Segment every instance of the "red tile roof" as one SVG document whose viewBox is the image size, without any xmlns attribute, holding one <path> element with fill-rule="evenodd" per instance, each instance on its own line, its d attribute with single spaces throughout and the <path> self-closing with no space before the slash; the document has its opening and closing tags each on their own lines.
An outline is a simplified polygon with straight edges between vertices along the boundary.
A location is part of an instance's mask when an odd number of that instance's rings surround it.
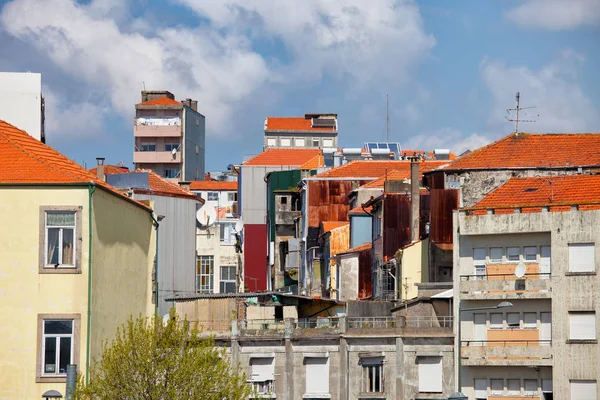
<svg viewBox="0 0 600 400">
<path fill-rule="evenodd" d="M 195 194 L 176 183 L 163 178 L 157 174 L 150 170 L 144 169 L 137 169 L 132 172 L 149 172 L 149 184 L 150 189 L 149 193 L 159 195 L 173 197 L 188 198 L 198 200 L 198 196 Z M 136 188 L 135 193 L 141 193 L 143 192 Z"/>
<path fill-rule="evenodd" d="M 31 184 L 45 184 L 49 183 L 58 184 L 91 183 L 123 199 L 131 202 L 145 209 L 150 210 L 146 205 L 130 199 L 105 182 L 99 179 L 93 174 L 78 164 L 47 145 L 30 136 L 26 132 L 0 120 L 0 183 Z"/>
<path fill-rule="evenodd" d="M 150 100 L 138 104 L 136 105 L 150 106 L 154 106 L 173 105 L 177 105 L 182 106 L 182 103 L 180 102 L 165 96 L 166 97 L 162 97 Z"/>
<path fill-rule="evenodd" d="M 312 170 L 317 169 L 320 167 L 325 167 L 324 158 L 322 154 L 319 154 L 314 157 L 302 165 L 301 164 L 300 169 L 305 170 Z"/>
<path fill-rule="evenodd" d="M 334 229 L 342 227 L 349 225 L 349 221 L 324 221 L 322 222 L 323 228 L 323 232 L 326 233 Z"/>
<path fill-rule="evenodd" d="M 320 153 L 320 149 L 293 149 L 271 148 L 267 148 L 264 152 L 248 160 L 243 163 L 244 166 L 297 166 L 299 167 L 311 160 Z"/>
<path fill-rule="evenodd" d="M 105 175 L 110 174 L 119 174 L 128 173 L 130 168 L 117 166 L 115 165 L 105 164 L 104 167 L 104 171 Z M 97 167 L 95 168 L 89 169 L 89 172 L 95 175 L 97 175 Z"/>
<path fill-rule="evenodd" d="M 367 242 L 349 249 L 341 253 L 338 254 L 340 254 L 357 253 L 362 251 L 369 250 L 372 248 L 372 244 L 371 242 Z"/>
<path fill-rule="evenodd" d="M 552 177 L 516 178 L 510 179 L 507 183 L 494 190 L 472 208 L 479 209 L 512 208 L 589 204 L 600 203 L 600 175 L 574 175 L 570 176 Z"/>
<path fill-rule="evenodd" d="M 314 176 L 314 178 L 359 178 L 376 179 L 382 177 L 387 173 L 389 174 L 393 172 L 397 173 L 395 179 L 404 179 L 400 177 L 403 176 L 410 179 L 410 161 L 406 160 L 357 160 L 341 166 L 334 168 Z M 421 161 L 420 173 L 447 164 L 449 161 Z"/>
<path fill-rule="evenodd" d="M 303 117 L 267 117 L 265 125 L 265 131 L 273 130 L 274 131 L 335 131 L 334 127 L 312 127 L 312 119 Z"/>
<path fill-rule="evenodd" d="M 563 167 L 596 166 L 600 165 L 600 133 L 562 134 L 539 134 L 521 133 L 517 135 L 512 134 L 460 157 L 443 168 L 444 170 L 483 169 L 536 168 L 543 167 Z"/>
<path fill-rule="evenodd" d="M 348 214 L 361 214 L 366 215 L 372 211 L 372 206 L 365 207 L 364 210 L 362 206 L 357 206 L 349 211 Z"/>
<path fill-rule="evenodd" d="M 190 185 L 190 189 L 199 191 L 203 190 L 220 191 L 237 191 L 238 187 L 238 182 L 233 181 L 192 181 Z"/>
</svg>

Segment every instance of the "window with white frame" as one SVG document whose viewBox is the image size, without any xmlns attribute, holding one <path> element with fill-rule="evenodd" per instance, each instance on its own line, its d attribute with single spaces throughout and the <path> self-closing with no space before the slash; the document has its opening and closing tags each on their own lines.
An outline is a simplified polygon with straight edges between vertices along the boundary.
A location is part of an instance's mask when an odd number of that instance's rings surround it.
<svg viewBox="0 0 600 400">
<path fill-rule="evenodd" d="M 486 274 L 486 258 L 487 252 L 485 248 L 473 248 L 473 255 L 474 269 L 475 275 L 480 276 L 483 278 Z"/>
<path fill-rule="evenodd" d="M 503 248 L 499 247 L 492 247 L 494 248 L 490 248 L 490 262 L 493 263 L 500 263 L 502 262 L 503 252 Z"/>
<path fill-rule="evenodd" d="M 541 382 L 541 387 L 543 395 L 542 399 L 547 400 L 551 400 L 553 397 L 553 390 L 552 379 L 542 379 Z"/>
<path fill-rule="evenodd" d="M 510 262 L 519 262 L 520 260 L 520 248 L 518 247 L 508 247 L 507 250 L 507 260 Z"/>
<path fill-rule="evenodd" d="M 168 152 L 172 152 L 173 150 L 178 151 L 179 151 L 179 143 L 173 142 L 169 143 L 165 143 L 164 146 L 164 150 Z"/>
<path fill-rule="evenodd" d="M 593 243 L 573 243 L 568 245 L 569 253 L 569 272 L 595 272 L 595 247 Z"/>
<path fill-rule="evenodd" d="M 508 328 L 520 328 L 520 317 L 519 313 L 507 313 L 507 324 Z"/>
<path fill-rule="evenodd" d="M 303 138 L 296 138 L 295 141 L 295 147 L 305 147 L 305 139 Z"/>
<path fill-rule="evenodd" d="M 45 248 L 45 266 L 51 266 L 57 268 L 75 268 L 76 265 L 75 258 L 77 242 L 75 239 L 78 232 L 76 232 L 76 211 L 45 211 L 45 239 L 46 243 Z"/>
<path fill-rule="evenodd" d="M 419 393 L 441 393 L 442 391 L 443 370 L 442 365 L 442 356 L 418 356 L 417 360 L 418 362 L 419 386 Z"/>
<path fill-rule="evenodd" d="M 570 327 L 569 340 L 596 340 L 596 314 L 593 312 L 569 312 L 569 325 Z"/>
<path fill-rule="evenodd" d="M 219 225 L 220 238 L 220 242 L 224 244 L 235 244 L 235 222 L 220 222 Z"/>
<path fill-rule="evenodd" d="M 156 150 L 156 144 L 154 143 L 141 143 L 140 146 L 139 151 L 144 152 L 155 152 Z"/>
<path fill-rule="evenodd" d="M 179 176 L 180 172 L 180 170 L 176 168 L 166 168 L 164 171 L 164 177 L 172 179 L 172 178 L 176 178 Z"/>
<path fill-rule="evenodd" d="M 220 293 L 236 293 L 236 266 L 220 266 Z"/>
<path fill-rule="evenodd" d="M 255 393 L 259 395 L 272 395 L 274 392 L 274 357 L 250 357 L 251 373 L 250 380 L 252 384 L 252 388 Z"/>
<path fill-rule="evenodd" d="M 474 385 L 475 399 L 478 400 L 483 400 L 487 399 L 487 379 L 475 379 L 474 381 Z"/>
<path fill-rule="evenodd" d="M 333 147 L 333 140 L 331 139 L 323 139 L 323 147 Z"/>
<path fill-rule="evenodd" d="M 313 139 L 312 142 L 312 146 L 315 147 L 319 147 L 320 145 L 320 140 L 318 139 Z"/>
<path fill-rule="evenodd" d="M 504 391 L 504 379 L 491 379 L 490 382 L 490 394 L 495 395 L 502 395 Z"/>
<path fill-rule="evenodd" d="M 570 380 L 570 394 L 571 392 L 570 400 L 597 400 L 597 380 Z"/>
<path fill-rule="evenodd" d="M 41 364 L 42 368 L 41 375 L 46 376 L 66 375 L 67 365 L 73 363 L 74 325 L 74 321 L 60 319 L 52 320 L 48 319 L 43 321 L 42 328 L 42 360 Z"/>
<path fill-rule="evenodd" d="M 521 393 L 521 383 L 520 379 L 508 379 L 507 382 L 507 394 L 510 395 L 520 395 Z"/>
<path fill-rule="evenodd" d="M 267 138 L 267 146 L 272 147 L 276 146 L 277 141 L 276 138 Z"/>
<path fill-rule="evenodd" d="M 491 313 L 490 316 L 490 329 L 503 329 L 503 314 L 501 313 Z"/>
<path fill-rule="evenodd" d="M 207 192 L 207 200 L 210 201 L 218 201 L 219 199 L 219 192 Z"/>
<path fill-rule="evenodd" d="M 361 358 L 362 372 L 362 392 L 367 393 L 379 393 L 384 392 L 384 370 L 383 357 L 370 357 L 368 358 Z"/>
<path fill-rule="evenodd" d="M 227 198 L 229 202 L 237 201 L 237 192 L 228 192 L 227 194 Z"/>
<path fill-rule="evenodd" d="M 305 388 L 305 398 L 312 396 L 325 395 L 325 396 L 329 394 L 329 357 L 304 357 L 305 371 L 305 379 L 306 383 Z"/>
<path fill-rule="evenodd" d="M 537 379 L 525 379 L 524 382 L 524 395 L 528 397 L 532 397 L 536 395 L 538 392 L 538 383 Z"/>
<path fill-rule="evenodd" d="M 196 281 L 196 291 L 199 293 L 213 293 L 213 278 L 214 260 L 214 256 L 210 255 L 200 255 L 197 260 Z"/>
<path fill-rule="evenodd" d="M 537 313 L 535 312 L 524 312 L 523 315 L 523 328 L 526 329 L 537 329 Z"/>
<path fill-rule="evenodd" d="M 287 138 L 281 138 L 280 141 L 281 147 L 290 147 L 291 145 L 291 139 Z"/>
<path fill-rule="evenodd" d="M 523 248 L 524 257 L 525 261 L 537 261 L 537 247 L 533 246 L 527 246 Z"/>
</svg>

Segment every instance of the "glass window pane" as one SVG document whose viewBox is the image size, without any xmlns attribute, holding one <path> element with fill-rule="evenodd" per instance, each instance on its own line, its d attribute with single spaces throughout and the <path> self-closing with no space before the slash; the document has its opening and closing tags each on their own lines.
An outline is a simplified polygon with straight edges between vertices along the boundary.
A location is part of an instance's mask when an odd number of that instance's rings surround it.
<svg viewBox="0 0 600 400">
<path fill-rule="evenodd" d="M 507 248 L 507 257 L 509 261 L 519 261 L 520 257 L 520 248 L 518 247 L 511 247 Z"/>
<path fill-rule="evenodd" d="M 503 250 L 502 248 L 491 248 L 490 251 L 490 261 L 493 262 L 502 262 Z"/>
<path fill-rule="evenodd" d="M 47 228 L 47 240 L 48 244 L 47 251 L 47 257 L 46 264 L 48 265 L 52 264 L 53 265 L 59 264 L 59 250 L 58 245 L 60 228 Z"/>
<path fill-rule="evenodd" d="M 490 316 L 490 328 L 493 329 L 502 329 L 503 327 L 503 314 L 501 313 L 491 313 Z"/>
<path fill-rule="evenodd" d="M 52 212 L 47 212 L 46 219 L 46 226 L 75 226 L 75 212 Z"/>
<path fill-rule="evenodd" d="M 490 380 L 491 384 L 490 383 L 492 394 L 502 394 L 502 393 L 504 389 L 504 380 L 502 379 L 492 379 Z"/>
<path fill-rule="evenodd" d="M 520 325 L 520 317 L 519 313 L 507 313 L 507 323 L 508 327 L 517 327 L 517 329 Z"/>
<path fill-rule="evenodd" d="M 58 339 L 51 337 L 53 338 L 45 338 L 44 359 L 43 373 L 56 373 L 56 340 Z"/>
<path fill-rule="evenodd" d="M 536 261 L 537 259 L 537 247 L 524 247 L 524 256 L 525 260 L 530 261 Z"/>
<path fill-rule="evenodd" d="M 44 334 L 72 334 L 73 331 L 72 328 L 73 321 L 69 320 L 45 320 L 44 323 Z"/>
<path fill-rule="evenodd" d="M 523 324 L 524 328 L 537 328 L 537 313 L 533 312 L 525 312 L 523 315 Z"/>
<path fill-rule="evenodd" d="M 62 253 L 62 264 L 74 265 L 74 259 L 73 255 L 74 249 L 74 229 L 66 228 L 62 230 L 63 234 Z"/>
<path fill-rule="evenodd" d="M 64 372 L 66 375 L 67 366 L 71 361 L 71 337 L 61 337 L 60 340 L 59 368 L 59 373 L 63 374 Z"/>
<path fill-rule="evenodd" d="M 521 384 L 520 379 L 509 379 L 507 380 L 508 394 L 520 394 L 520 386 Z"/>
</svg>

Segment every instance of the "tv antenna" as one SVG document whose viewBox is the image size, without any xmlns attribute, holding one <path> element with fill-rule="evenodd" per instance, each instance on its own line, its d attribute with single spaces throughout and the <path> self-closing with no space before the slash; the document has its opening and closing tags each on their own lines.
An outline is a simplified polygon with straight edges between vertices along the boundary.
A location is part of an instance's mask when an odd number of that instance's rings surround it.
<svg viewBox="0 0 600 400">
<path fill-rule="evenodd" d="M 390 133 L 389 114 L 389 96 L 390 95 L 386 94 L 386 139 L 389 144 L 390 140 Z"/>
<path fill-rule="evenodd" d="M 519 122 L 537 122 L 534 120 L 526 120 L 520 119 L 520 114 L 522 110 L 538 108 L 536 106 L 530 107 L 520 107 L 520 92 L 517 92 L 515 97 L 517 104 L 517 108 L 511 108 L 507 109 L 508 116 L 504 117 L 510 122 L 515 122 L 515 134 L 518 135 L 519 133 Z M 515 112 L 515 118 L 510 118 L 513 112 Z M 536 117 L 540 117 L 537 114 Z"/>
</svg>

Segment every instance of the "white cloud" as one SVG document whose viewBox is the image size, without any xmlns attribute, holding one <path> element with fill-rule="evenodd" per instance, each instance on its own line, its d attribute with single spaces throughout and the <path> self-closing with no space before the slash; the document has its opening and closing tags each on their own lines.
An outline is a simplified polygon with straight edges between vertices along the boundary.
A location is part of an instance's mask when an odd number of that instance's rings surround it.
<svg viewBox="0 0 600 400">
<path fill-rule="evenodd" d="M 600 128 L 599 110 L 595 108 L 591 100 L 584 94 L 577 78 L 580 65 L 584 61 L 583 57 L 571 51 L 565 51 L 558 60 L 550 63 L 537 71 L 523 66 L 508 66 L 498 61 L 484 60 L 481 67 L 481 73 L 485 84 L 490 91 L 493 98 L 493 111 L 490 116 L 489 122 L 493 125 L 504 118 L 507 108 L 512 108 L 516 106 L 514 98 L 517 91 L 521 93 L 521 106 L 537 106 L 532 110 L 527 110 L 526 115 L 522 115 L 521 119 L 535 119 L 537 123 L 522 123 L 519 131 L 544 132 L 573 132 L 596 131 Z"/>
<path fill-rule="evenodd" d="M 525 27 L 532 27 L 558 31 L 573 29 L 582 26 L 596 26 L 600 25 L 600 4 L 594 0 L 528 0 L 523 4 L 506 12 L 506 17 L 510 20 Z"/>
<path fill-rule="evenodd" d="M 429 151 L 436 149 L 449 149 L 453 152 L 458 155 L 467 150 L 474 150 L 487 144 L 496 139 L 491 139 L 487 135 L 475 133 L 466 136 L 460 131 L 456 129 L 447 127 L 428 132 L 423 132 L 409 139 L 405 147 L 408 149 L 415 149 Z"/>
</svg>

